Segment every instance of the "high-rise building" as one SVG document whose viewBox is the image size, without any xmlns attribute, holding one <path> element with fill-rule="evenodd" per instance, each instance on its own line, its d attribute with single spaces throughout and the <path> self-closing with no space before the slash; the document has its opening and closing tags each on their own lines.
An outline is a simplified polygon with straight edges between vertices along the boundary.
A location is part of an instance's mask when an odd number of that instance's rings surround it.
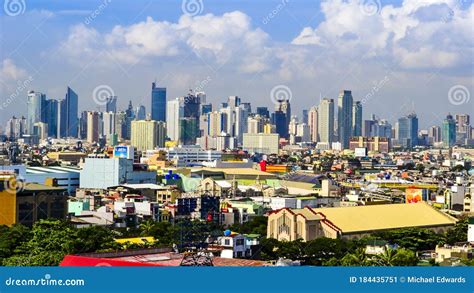
<svg viewBox="0 0 474 293">
<path fill-rule="evenodd" d="M 180 144 L 185 145 L 194 145 L 199 134 L 199 130 L 198 119 L 194 117 L 183 117 L 179 119 L 179 140 Z"/>
<path fill-rule="evenodd" d="M 284 99 L 282 100 L 278 100 L 276 105 L 275 106 L 275 113 L 274 113 L 272 118 L 274 125 L 275 123 L 277 133 L 279 134 L 280 138 L 288 138 L 289 136 L 288 128 L 291 117 L 291 106 L 289 100 Z"/>
<path fill-rule="evenodd" d="M 90 111 L 92 112 L 87 112 L 87 141 L 90 143 L 94 143 L 99 141 L 99 113 L 94 111 Z"/>
<path fill-rule="evenodd" d="M 352 94 L 350 90 L 344 90 L 340 92 L 338 99 L 338 138 L 340 143 L 342 144 L 343 148 L 349 148 L 349 139 L 352 134 L 353 106 L 353 99 Z"/>
<path fill-rule="evenodd" d="M 362 108 L 362 104 L 360 101 L 356 101 L 353 103 L 353 107 L 352 126 L 353 131 L 352 134 L 354 136 L 361 136 L 362 134 L 362 119 L 363 115 Z"/>
<path fill-rule="evenodd" d="M 319 142 L 322 142 L 330 144 L 333 142 L 334 126 L 334 100 L 332 99 L 326 98 L 322 99 L 318 108 L 318 126 Z"/>
<path fill-rule="evenodd" d="M 58 136 L 59 112 L 59 107 L 60 103 L 58 100 L 52 99 L 48 99 L 50 100 L 46 100 L 45 119 L 45 121 L 48 125 L 48 136 L 51 137 L 56 137 Z"/>
<path fill-rule="evenodd" d="M 111 96 L 106 99 L 106 112 L 111 112 L 116 113 L 117 111 L 117 96 Z"/>
<path fill-rule="evenodd" d="M 179 129 L 180 131 L 179 123 L 179 119 L 183 117 L 184 111 L 184 103 L 183 99 L 177 98 L 167 102 L 167 110 L 166 114 L 167 116 L 166 120 L 167 124 L 167 134 L 170 140 L 175 141 L 179 141 Z"/>
<path fill-rule="evenodd" d="M 102 131 L 103 136 L 107 138 L 108 139 L 115 134 L 116 134 L 116 113 L 114 112 L 103 112 L 105 113 L 102 113 L 103 129 L 103 133 Z"/>
<path fill-rule="evenodd" d="M 257 114 L 258 115 L 256 115 L 252 117 L 248 117 L 248 126 L 247 133 L 251 133 L 254 134 L 259 133 L 263 133 L 264 124 L 264 120 L 265 121 L 263 117 Z"/>
<path fill-rule="evenodd" d="M 428 131 L 428 137 L 430 141 L 431 144 L 440 142 L 442 140 L 441 135 L 441 127 L 437 126 L 431 126 Z"/>
<path fill-rule="evenodd" d="M 308 122 L 309 113 L 308 115 L 309 111 L 306 109 L 305 108 L 302 112 L 302 123 L 310 124 Z"/>
<path fill-rule="evenodd" d="M 66 96 L 65 94 L 65 99 L 61 100 L 59 110 L 59 123 L 58 130 L 59 128 L 60 137 L 74 137 L 74 138 L 78 137 L 78 95 L 68 86 Z"/>
<path fill-rule="evenodd" d="M 24 117 L 18 118 L 14 116 L 10 119 L 9 119 L 6 125 L 5 130 L 5 134 L 8 139 L 13 140 L 20 138 L 25 134 L 26 134 L 27 128 L 27 119 Z"/>
<path fill-rule="evenodd" d="M 166 129 L 165 122 L 161 121 L 147 120 L 141 120 L 137 121 L 131 121 L 131 145 L 135 147 L 139 151 L 153 150 L 157 147 L 164 147 L 165 140 L 166 136 Z"/>
<path fill-rule="evenodd" d="M 223 121 L 222 116 L 224 115 L 220 112 L 218 111 L 214 111 L 212 112 L 207 114 L 208 116 L 208 120 L 207 118 L 208 124 L 208 128 L 207 126 L 208 131 L 207 135 L 211 137 L 216 137 L 220 135 L 223 130 Z"/>
<path fill-rule="evenodd" d="M 166 95 L 166 88 L 162 87 L 157 87 L 155 82 L 152 83 L 151 102 L 151 116 L 152 120 L 165 122 L 166 120 L 166 104 L 167 100 Z"/>
<path fill-rule="evenodd" d="M 312 142 L 318 142 L 319 140 L 318 127 L 318 107 L 316 106 L 312 107 L 311 107 L 308 113 L 308 123 L 310 131 L 310 138 Z"/>
<path fill-rule="evenodd" d="M 145 120 L 146 118 L 146 107 L 143 105 L 139 105 L 136 107 L 135 114 L 135 120 Z"/>
<path fill-rule="evenodd" d="M 456 122 L 451 114 L 448 114 L 446 118 L 443 122 L 442 129 L 442 134 L 443 146 L 448 148 L 453 146 L 455 144 L 456 140 Z"/>
<path fill-rule="evenodd" d="M 33 132 L 32 134 L 36 136 L 39 140 L 43 140 L 47 139 L 48 135 L 48 124 L 43 122 L 36 122 L 33 127 Z"/>
<path fill-rule="evenodd" d="M 418 141 L 418 119 L 415 113 L 413 113 L 398 119 L 398 144 L 404 148 L 411 148 L 417 145 Z"/>
<path fill-rule="evenodd" d="M 27 98 L 27 134 L 33 134 L 33 128 L 35 123 L 40 122 L 44 122 L 45 120 L 46 96 L 41 93 L 33 91 L 29 91 Z"/>
<path fill-rule="evenodd" d="M 268 119 L 270 118 L 270 114 L 268 108 L 266 107 L 257 107 L 256 110 L 256 114 L 261 115 L 259 116 L 264 117 Z"/>
</svg>

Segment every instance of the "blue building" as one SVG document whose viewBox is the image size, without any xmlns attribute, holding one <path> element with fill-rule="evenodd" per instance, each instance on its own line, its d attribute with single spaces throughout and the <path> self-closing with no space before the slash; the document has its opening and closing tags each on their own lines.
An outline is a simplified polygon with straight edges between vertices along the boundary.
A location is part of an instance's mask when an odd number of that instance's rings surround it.
<svg viewBox="0 0 474 293">
<path fill-rule="evenodd" d="M 400 145 L 404 148 L 411 148 L 417 145 L 418 141 L 418 119 L 415 113 L 413 113 L 406 116 L 398 119 L 398 140 Z"/>
<path fill-rule="evenodd" d="M 74 137 L 74 138 L 78 137 L 78 95 L 68 86 L 65 99 L 60 102 L 59 113 L 59 129 L 60 137 Z"/>
<path fill-rule="evenodd" d="M 353 99 L 352 94 L 350 90 L 344 90 L 340 92 L 338 99 L 338 138 L 340 142 L 344 148 L 349 148 L 349 140 L 353 133 Z"/>
<path fill-rule="evenodd" d="M 166 101 L 167 103 L 166 94 L 166 88 L 164 88 L 156 87 L 156 83 L 154 82 L 152 83 L 151 104 L 151 116 L 152 120 L 166 122 Z"/>
<path fill-rule="evenodd" d="M 45 120 L 44 122 L 48 124 L 48 136 L 51 137 L 57 137 L 58 120 L 59 110 L 59 101 L 54 99 L 49 99 L 51 100 L 46 100 L 45 116 Z"/>
<path fill-rule="evenodd" d="M 443 122 L 442 129 L 442 139 L 444 147 L 452 147 L 456 142 L 456 123 L 451 114 L 448 114 L 446 118 Z"/>
</svg>

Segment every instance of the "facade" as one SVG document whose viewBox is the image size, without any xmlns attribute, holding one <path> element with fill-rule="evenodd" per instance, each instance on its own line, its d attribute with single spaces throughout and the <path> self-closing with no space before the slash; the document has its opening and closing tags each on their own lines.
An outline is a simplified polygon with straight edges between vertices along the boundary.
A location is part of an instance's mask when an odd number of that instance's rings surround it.
<svg viewBox="0 0 474 293">
<path fill-rule="evenodd" d="M 133 160 L 122 158 L 94 158 L 86 158 L 83 168 L 80 173 L 80 188 L 101 189 L 106 189 L 112 186 L 115 186 L 127 183 L 132 184 L 137 183 L 156 183 L 156 172 L 140 171 L 134 171 Z"/>
<path fill-rule="evenodd" d="M 334 100 L 325 98 L 326 99 L 322 99 L 318 108 L 318 132 L 319 138 L 318 142 L 321 142 L 330 144 L 333 142 L 334 126 Z"/>
<path fill-rule="evenodd" d="M 205 162 L 212 162 L 216 160 L 220 160 L 222 156 L 222 151 L 203 150 L 200 146 L 191 145 L 193 146 L 182 146 L 173 148 L 163 149 L 166 153 L 166 160 L 174 162 L 175 166 L 179 167 L 201 165 Z"/>
<path fill-rule="evenodd" d="M 311 107 L 311 108 L 308 113 L 308 123 L 310 131 L 310 137 L 312 142 L 317 142 L 319 141 L 318 122 L 318 107 Z"/>
<path fill-rule="evenodd" d="M 87 141 L 90 143 L 94 143 L 99 141 L 99 113 L 97 112 L 87 112 Z"/>
<path fill-rule="evenodd" d="M 166 132 L 165 123 L 160 121 L 148 120 L 142 120 L 138 121 L 131 121 L 131 143 L 137 150 L 142 151 L 155 149 L 157 147 L 163 147 L 165 140 L 166 136 Z"/>
<path fill-rule="evenodd" d="M 157 121 L 165 122 L 166 120 L 166 88 L 158 87 L 157 87 L 155 82 L 152 83 L 151 102 L 151 119 Z"/>
<path fill-rule="evenodd" d="M 166 122 L 167 130 L 167 135 L 171 141 L 178 141 L 180 136 L 180 129 L 179 122 L 181 117 L 183 117 L 184 111 L 183 103 L 181 99 L 178 98 L 167 102 Z"/>
<path fill-rule="evenodd" d="M 362 104 L 360 101 L 356 101 L 353 105 L 353 112 L 352 127 L 353 131 L 352 136 L 362 136 L 362 121 L 363 115 L 362 108 Z"/>
<path fill-rule="evenodd" d="M 45 116 L 46 96 L 43 94 L 38 92 L 30 91 L 27 97 L 27 134 L 33 134 L 33 128 L 35 123 L 40 122 L 45 122 Z"/>
<path fill-rule="evenodd" d="M 443 122 L 442 129 L 442 136 L 443 146 L 448 148 L 453 146 L 456 142 L 456 123 L 452 116 L 452 115 L 449 114 Z"/>
<path fill-rule="evenodd" d="M 350 90 L 345 90 L 340 92 L 338 99 L 338 138 L 344 148 L 349 148 L 349 140 L 353 133 L 353 100 L 352 95 Z"/>
<path fill-rule="evenodd" d="M 117 111 L 117 96 L 111 96 L 106 99 L 106 112 L 111 112 L 116 113 Z"/>
<path fill-rule="evenodd" d="M 279 146 L 279 135 L 276 133 L 267 134 L 265 133 L 252 134 L 248 133 L 243 133 L 243 149 L 250 152 L 268 154 L 278 154 Z"/>
<path fill-rule="evenodd" d="M 59 110 L 59 127 L 58 125 L 59 133 L 59 137 L 71 137 L 75 138 L 78 137 L 78 95 L 68 86 L 65 99 L 61 100 Z"/>
<path fill-rule="evenodd" d="M 351 137 L 349 145 L 350 150 L 354 150 L 357 148 L 367 148 L 367 151 L 374 151 L 379 152 L 388 153 L 390 149 L 390 139 L 385 137 L 365 137 L 360 136 L 356 137 Z"/>
<path fill-rule="evenodd" d="M 417 115 L 413 113 L 406 116 L 398 119 L 398 133 L 397 137 L 398 141 L 398 144 L 404 148 L 411 148 L 417 145 L 418 141 L 418 120 Z"/>
</svg>

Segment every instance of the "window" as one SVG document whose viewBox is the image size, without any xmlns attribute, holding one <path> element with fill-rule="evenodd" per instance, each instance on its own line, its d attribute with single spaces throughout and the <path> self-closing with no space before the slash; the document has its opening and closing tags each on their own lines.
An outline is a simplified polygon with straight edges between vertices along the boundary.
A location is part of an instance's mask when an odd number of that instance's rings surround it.
<svg viewBox="0 0 474 293">
<path fill-rule="evenodd" d="M 224 244 L 226 245 L 230 245 L 230 240 L 229 239 L 225 239 Z"/>
<path fill-rule="evenodd" d="M 244 244 L 244 239 L 237 239 L 236 242 L 236 246 L 243 246 Z"/>
</svg>

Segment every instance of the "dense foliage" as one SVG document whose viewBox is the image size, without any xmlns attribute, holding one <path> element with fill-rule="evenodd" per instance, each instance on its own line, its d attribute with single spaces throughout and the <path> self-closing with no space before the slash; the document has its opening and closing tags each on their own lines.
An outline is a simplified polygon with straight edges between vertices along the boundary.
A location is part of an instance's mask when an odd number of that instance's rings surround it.
<svg viewBox="0 0 474 293">
<path fill-rule="evenodd" d="M 221 236 L 224 228 L 217 224 L 209 222 L 182 220 L 173 223 L 148 221 L 135 228 L 112 229 L 105 227 L 98 227 L 76 228 L 65 221 L 55 220 L 40 220 L 31 229 L 21 225 L 5 226 L 0 226 L 0 265 L 13 266 L 51 266 L 58 265 L 65 255 L 83 253 L 111 251 L 147 247 L 175 247 L 179 249 L 190 246 L 198 247 L 210 239 Z M 416 265 L 418 261 L 415 253 L 424 250 L 433 250 L 437 244 L 453 244 L 466 241 L 467 235 L 467 218 L 461 219 L 454 228 L 443 234 L 438 234 L 428 229 L 409 228 L 376 233 L 369 237 L 358 240 L 349 240 L 321 238 L 306 242 L 299 240 L 286 242 L 265 238 L 267 221 L 266 217 L 256 217 L 247 223 L 232 225 L 229 229 L 235 232 L 245 234 L 261 234 L 260 246 L 255 257 L 264 260 L 276 260 L 280 258 L 298 260 L 304 265 L 310 265 L 365 266 L 369 265 L 384 266 L 395 266 Z M 365 254 L 365 246 L 369 241 L 384 240 L 393 245 L 398 245 L 400 249 L 394 250 L 387 248 L 384 253 L 376 256 Z M 113 240 L 117 238 L 138 237 L 151 236 L 155 238 L 157 242 L 141 245 L 133 244 L 119 245 Z"/>
</svg>

